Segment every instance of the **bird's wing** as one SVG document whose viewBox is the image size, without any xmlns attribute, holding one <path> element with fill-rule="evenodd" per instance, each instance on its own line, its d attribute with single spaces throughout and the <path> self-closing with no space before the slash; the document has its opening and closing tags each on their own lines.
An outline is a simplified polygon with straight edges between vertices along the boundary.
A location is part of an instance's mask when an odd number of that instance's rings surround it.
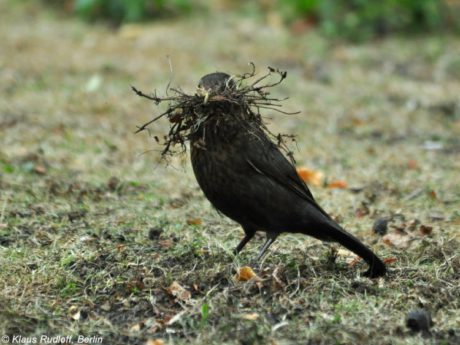
<svg viewBox="0 0 460 345">
<path fill-rule="evenodd" d="M 258 139 L 268 141 L 268 145 L 263 145 L 267 149 L 260 153 L 260 150 L 248 148 L 245 152 L 246 162 L 257 172 L 274 181 L 281 186 L 295 193 L 300 197 L 308 202 L 328 218 L 330 219 L 330 217 L 317 203 L 308 187 L 299 176 L 295 168 L 281 152 L 275 144 L 274 145 L 267 137 Z M 260 143 L 252 142 L 259 147 L 260 147 Z"/>
</svg>

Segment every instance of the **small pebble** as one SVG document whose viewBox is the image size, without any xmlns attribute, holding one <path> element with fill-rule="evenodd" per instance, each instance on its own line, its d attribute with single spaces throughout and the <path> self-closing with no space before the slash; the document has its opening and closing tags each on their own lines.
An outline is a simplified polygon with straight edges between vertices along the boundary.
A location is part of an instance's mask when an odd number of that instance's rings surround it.
<svg viewBox="0 0 460 345">
<path fill-rule="evenodd" d="M 427 332 L 433 324 L 430 313 L 426 310 L 422 309 L 413 310 L 408 313 L 406 320 L 406 326 L 410 329 L 415 332 Z"/>
<path fill-rule="evenodd" d="M 386 218 L 379 218 L 374 222 L 373 227 L 374 234 L 375 233 L 383 236 L 384 235 L 387 233 L 388 227 L 388 219 Z"/>
</svg>

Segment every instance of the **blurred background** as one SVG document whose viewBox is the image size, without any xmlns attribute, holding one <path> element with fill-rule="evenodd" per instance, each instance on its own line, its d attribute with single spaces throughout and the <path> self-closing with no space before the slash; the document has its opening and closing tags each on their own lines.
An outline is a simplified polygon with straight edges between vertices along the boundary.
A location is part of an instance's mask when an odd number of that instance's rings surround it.
<svg viewBox="0 0 460 345">
<path fill-rule="evenodd" d="M 75 15 L 85 20 L 93 22 L 104 20 L 115 26 L 128 22 L 150 21 L 167 18 L 201 14 L 211 15 L 216 12 L 225 11 L 237 11 L 242 15 L 263 16 L 269 25 L 283 25 L 288 27 L 296 33 L 312 29 L 317 29 L 323 34 L 331 38 L 344 38 L 357 41 L 381 37 L 396 33 L 425 33 L 431 31 L 449 31 L 458 30 L 460 26 L 458 17 L 459 5 L 458 1 L 452 0 L 386 0 L 377 2 L 365 0 L 347 0 L 338 2 L 333 0 L 284 0 L 237 1 L 223 0 L 214 1 L 164 0 L 136 0 L 132 1 L 120 0 L 65 0 L 61 1 L 45 0 L 46 4 L 60 8 L 70 15 Z"/>
<path fill-rule="evenodd" d="M 262 316 L 256 322 L 268 332 L 248 329 L 266 343 L 271 335 L 293 340 L 326 339 L 326 343 L 369 343 L 377 339 L 391 344 L 395 325 L 405 318 L 406 305 L 439 305 L 436 323 L 443 335 L 458 327 L 458 312 L 452 296 L 455 269 L 438 271 L 445 258 L 455 256 L 446 244 L 458 236 L 460 189 L 460 1 L 450 0 L 283 0 L 238 1 L 136 0 L 0 0 L 0 226 L 2 306 L 0 325 L 9 330 L 51 329 L 61 335 L 63 328 L 75 333 L 128 334 L 152 311 L 150 296 L 158 296 L 159 318 L 173 317 L 183 309 L 170 301 L 163 288 L 176 279 L 186 286 L 205 284 L 196 295 L 200 303 L 209 297 L 212 323 L 207 324 L 203 313 L 188 306 L 170 334 L 160 325 L 158 331 L 164 337 L 179 335 L 205 344 L 240 337 L 240 324 L 229 316 L 251 303 L 253 296 L 238 285 L 231 291 L 241 299 L 230 313 L 225 301 L 204 295 L 214 284 L 232 276 L 230 250 L 242 234 L 238 226 L 213 211 L 197 186 L 186 155 L 171 158 L 168 165 L 160 159 L 161 146 L 151 137 L 168 131 L 167 120 L 152 125 L 149 133 L 134 134 L 135 129 L 162 111 L 158 106 L 133 94 L 131 87 L 164 95 L 168 83 L 192 94 L 200 77 L 215 70 L 237 75 L 251 70 L 247 63 L 253 62 L 261 75 L 269 66 L 288 71 L 288 78 L 272 92 L 275 97 L 290 97 L 283 104 L 285 111 L 300 111 L 300 115 L 288 116 L 268 111 L 263 114 L 273 132 L 296 134 L 298 142 L 292 146 L 298 167 L 308 172 L 310 186 L 321 205 L 344 225 L 384 257 L 391 257 L 397 277 L 390 289 L 372 286 L 359 295 L 344 290 L 327 290 L 337 273 L 318 264 L 314 276 L 308 268 L 313 258 L 323 258 L 324 248 L 306 237 L 285 236 L 275 244 L 267 264 L 286 266 L 286 280 L 297 280 L 297 263 L 306 262 L 295 285 L 307 291 L 317 285 L 325 300 L 314 300 L 316 293 L 304 293 L 304 301 L 292 300 L 295 305 L 321 305 L 323 319 L 304 310 L 292 317 L 299 320 L 300 326 L 291 323 L 270 334 L 271 320 Z M 371 230 L 375 221 L 383 217 L 396 220 L 399 232 L 386 242 Z M 340 298 L 340 303 L 356 302 L 364 312 L 344 306 L 349 318 L 336 319 L 334 305 Z M 272 302 L 264 300 L 253 310 L 261 315 L 273 315 Z M 250 245 L 243 258 L 255 255 L 257 244 Z M 76 310 L 92 317 L 75 322 Z M 274 305 L 288 304 L 282 292 Z M 426 235 L 411 231 L 423 223 Z M 342 267 L 344 274 L 354 275 L 354 268 Z M 321 280 L 322 274 L 330 274 L 327 285 Z M 351 332 L 340 339 L 344 329 Z M 317 325 L 308 329 L 303 324 Z M 310 246 L 306 257 L 305 244 Z"/>
</svg>

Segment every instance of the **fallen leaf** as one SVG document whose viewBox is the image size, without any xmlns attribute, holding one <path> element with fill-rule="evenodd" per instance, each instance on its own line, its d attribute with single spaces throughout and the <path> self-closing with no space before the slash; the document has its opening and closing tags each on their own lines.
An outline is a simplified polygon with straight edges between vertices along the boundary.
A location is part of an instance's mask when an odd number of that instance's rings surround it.
<svg viewBox="0 0 460 345">
<path fill-rule="evenodd" d="M 415 170 L 419 168 L 419 166 L 416 160 L 410 159 L 407 163 L 407 168 L 411 170 Z"/>
<path fill-rule="evenodd" d="M 356 217 L 361 218 L 365 216 L 370 214 L 370 210 L 368 206 L 364 204 L 363 204 L 355 210 L 355 213 Z"/>
<path fill-rule="evenodd" d="M 425 236 L 426 235 L 430 235 L 432 233 L 433 227 L 431 226 L 427 226 L 422 224 L 421 226 L 420 224 L 419 231 L 420 233 Z"/>
<path fill-rule="evenodd" d="M 309 169 L 304 167 L 297 168 L 297 172 L 299 176 L 304 182 L 312 185 L 317 186 L 321 185 L 322 180 L 324 175 L 322 172 Z"/>
<path fill-rule="evenodd" d="M 167 249 L 170 248 L 174 245 L 174 241 L 171 239 L 162 239 L 164 240 L 159 240 L 158 243 L 163 249 Z"/>
<path fill-rule="evenodd" d="M 272 276 L 274 279 L 272 282 L 272 286 L 278 290 L 280 290 L 284 288 L 285 287 L 285 283 L 278 277 L 278 274 L 280 270 L 280 266 L 276 266 L 276 267 L 273 271 Z"/>
<path fill-rule="evenodd" d="M 183 311 L 182 311 L 169 318 L 169 321 L 167 321 L 166 325 L 171 325 L 175 323 L 181 319 L 182 317 L 186 312 L 185 310 Z"/>
<path fill-rule="evenodd" d="M 437 194 L 434 190 L 432 190 L 428 192 L 428 195 L 431 199 L 436 200 L 438 199 Z"/>
<path fill-rule="evenodd" d="M 408 232 L 409 231 L 413 231 L 418 227 L 416 226 L 420 223 L 417 219 L 413 219 L 411 220 L 406 224 Z"/>
<path fill-rule="evenodd" d="M 131 332 L 139 332 L 144 326 L 145 325 L 141 322 L 139 323 L 137 323 L 131 326 L 130 329 Z"/>
<path fill-rule="evenodd" d="M 108 301 L 104 303 L 99 307 L 103 310 L 106 311 L 110 311 L 112 307 L 111 306 L 111 305 Z"/>
<path fill-rule="evenodd" d="M 143 283 L 142 278 L 135 278 L 137 279 L 133 279 L 127 282 L 126 287 L 128 290 L 128 291 L 132 292 L 134 290 L 138 290 L 140 291 L 144 289 L 145 288 L 145 284 Z"/>
<path fill-rule="evenodd" d="M 365 120 L 360 118 L 354 117 L 353 118 L 352 116 L 351 121 L 354 126 L 359 126 L 365 124 L 366 122 Z"/>
<path fill-rule="evenodd" d="M 391 264 L 397 261 L 397 258 L 395 257 L 391 257 L 389 258 L 385 258 L 383 261 L 384 264 Z"/>
<path fill-rule="evenodd" d="M 336 250 L 335 253 L 336 256 L 341 258 L 351 267 L 355 265 L 362 260 L 361 259 L 361 258 L 352 252 L 346 249 L 340 248 Z"/>
<path fill-rule="evenodd" d="M 342 180 L 337 180 L 330 182 L 327 187 L 331 189 L 346 189 L 348 185 L 346 181 Z"/>
<path fill-rule="evenodd" d="M 362 259 L 360 257 L 356 256 L 352 261 L 347 264 L 349 265 L 347 266 L 352 267 L 359 263 Z"/>
<path fill-rule="evenodd" d="M 164 345 L 164 341 L 161 339 L 150 339 L 144 344 L 147 345 Z"/>
<path fill-rule="evenodd" d="M 77 306 L 71 306 L 68 311 L 69 317 L 76 321 L 80 320 L 81 316 L 81 313 Z"/>
<path fill-rule="evenodd" d="M 394 247 L 400 249 L 407 249 L 410 245 L 410 237 L 406 234 L 402 232 L 396 232 L 394 233 L 390 233 L 385 235 L 382 239 L 383 243 L 391 247 Z"/>
<path fill-rule="evenodd" d="M 202 224 L 202 220 L 199 218 L 189 218 L 191 219 L 187 219 L 187 224 L 190 225 L 200 225 Z"/>
<path fill-rule="evenodd" d="M 34 168 L 34 172 L 38 174 L 42 175 L 46 174 L 47 170 L 45 167 L 46 166 L 40 165 L 36 165 Z"/>
<path fill-rule="evenodd" d="M 255 281 L 260 281 L 260 279 L 257 275 L 253 270 L 252 268 L 248 266 L 243 266 L 245 267 L 241 267 L 235 277 L 238 281 L 248 281 L 252 279 L 257 280 Z"/>
<path fill-rule="evenodd" d="M 186 301 L 190 299 L 191 295 L 191 293 L 180 285 L 177 281 L 174 281 L 166 290 L 168 293 L 170 295 L 181 301 Z"/>
<path fill-rule="evenodd" d="M 251 321 L 253 321 L 259 318 L 259 314 L 255 313 L 246 313 L 248 314 L 244 314 L 240 315 L 240 318 Z"/>
<path fill-rule="evenodd" d="M 117 189 L 120 185 L 120 181 L 117 177 L 113 176 L 108 180 L 107 185 L 108 189 L 111 191 L 116 191 Z"/>
</svg>

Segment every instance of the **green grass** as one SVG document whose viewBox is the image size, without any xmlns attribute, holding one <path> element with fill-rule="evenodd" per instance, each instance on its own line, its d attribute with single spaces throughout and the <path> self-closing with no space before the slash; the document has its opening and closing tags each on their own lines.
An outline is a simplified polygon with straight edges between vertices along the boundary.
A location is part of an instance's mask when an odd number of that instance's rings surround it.
<svg viewBox="0 0 460 345">
<path fill-rule="evenodd" d="M 29 336 L 54 335 L 102 336 L 105 344 L 143 344 L 149 339 L 161 339 L 168 344 L 455 344 L 459 342 L 459 268 L 460 144 L 458 55 L 460 40 L 447 36 L 430 36 L 414 39 L 394 38 L 362 45 L 331 44 L 312 32 L 298 36 L 259 21 L 231 16 L 193 17 L 185 20 L 124 27 L 117 31 L 54 17 L 35 4 L 1 2 L 0 31 L 0 88 L 3 96 L 0 100 L 0 293 L 0 334 Z M 324 172 L 326 180 L 346 179 L 350 189 L 340 190 L 312 186 L 313 193 L 325 209 L 384 258 L 396 258 L 385 278 L 370 280 L 360 276 L 366 265 L 362 263 L 349 267 L 346 254 L 334 255 L 334 247 L 303 236 L 285 235 L 279 238 L 260 267 L 254 268 L 261 281 L 237 282 L 234 272 L 253 261 L 264 238 L 256 237 L 238 258 L 230 253 L 243 234 L 239 226 L 215 212 L 204 198 L 195 181 L 186 156 L 173 158 L 168 166 L 159 160 L 159 148 L 152 138 L 132 132 L 159 110 L 130 92 L 130 84 L 145 90 L 163 90 L 171 78 L 166 54 L 173 64 L 173 84 L 191 92 L 202 75 L 220 69 L 234 74 L 248 70 L 247 62 L 253 61 L 262 69 L 268 65 L 288 70 L 288 80 L 275 91 L 280 96 L 290 95 L 284 106 L 288 111 L 301 110 L 301 115 L 290 117 L 268 113 L 272 130 L 297 134 L 297 164 Z M 389 232 L 397 235 L 395 227 L 404 228 L 411 240 L 409 248 L 390 247 L 370 229 L 376 218 L 392 216 Z M 405 318 L 410 309 L 429 309 L 435 322 L 430 334 L 413 334 L 405 327 Z M 166 290 L 176 281 L 192 294 L 189 300 L 177 300 Z M 102 80 L 94 91 L 86 87 L 95 74 Z M 420 224 L 433 227 L 431 234 L 423 237 L 417 229 Z M 167 128 L 166 122 L 153 127 L 153 135 L 161 135 Z M 189 219 L 201 219 L 201 225 L 188 225 Z"/>
</svg>

